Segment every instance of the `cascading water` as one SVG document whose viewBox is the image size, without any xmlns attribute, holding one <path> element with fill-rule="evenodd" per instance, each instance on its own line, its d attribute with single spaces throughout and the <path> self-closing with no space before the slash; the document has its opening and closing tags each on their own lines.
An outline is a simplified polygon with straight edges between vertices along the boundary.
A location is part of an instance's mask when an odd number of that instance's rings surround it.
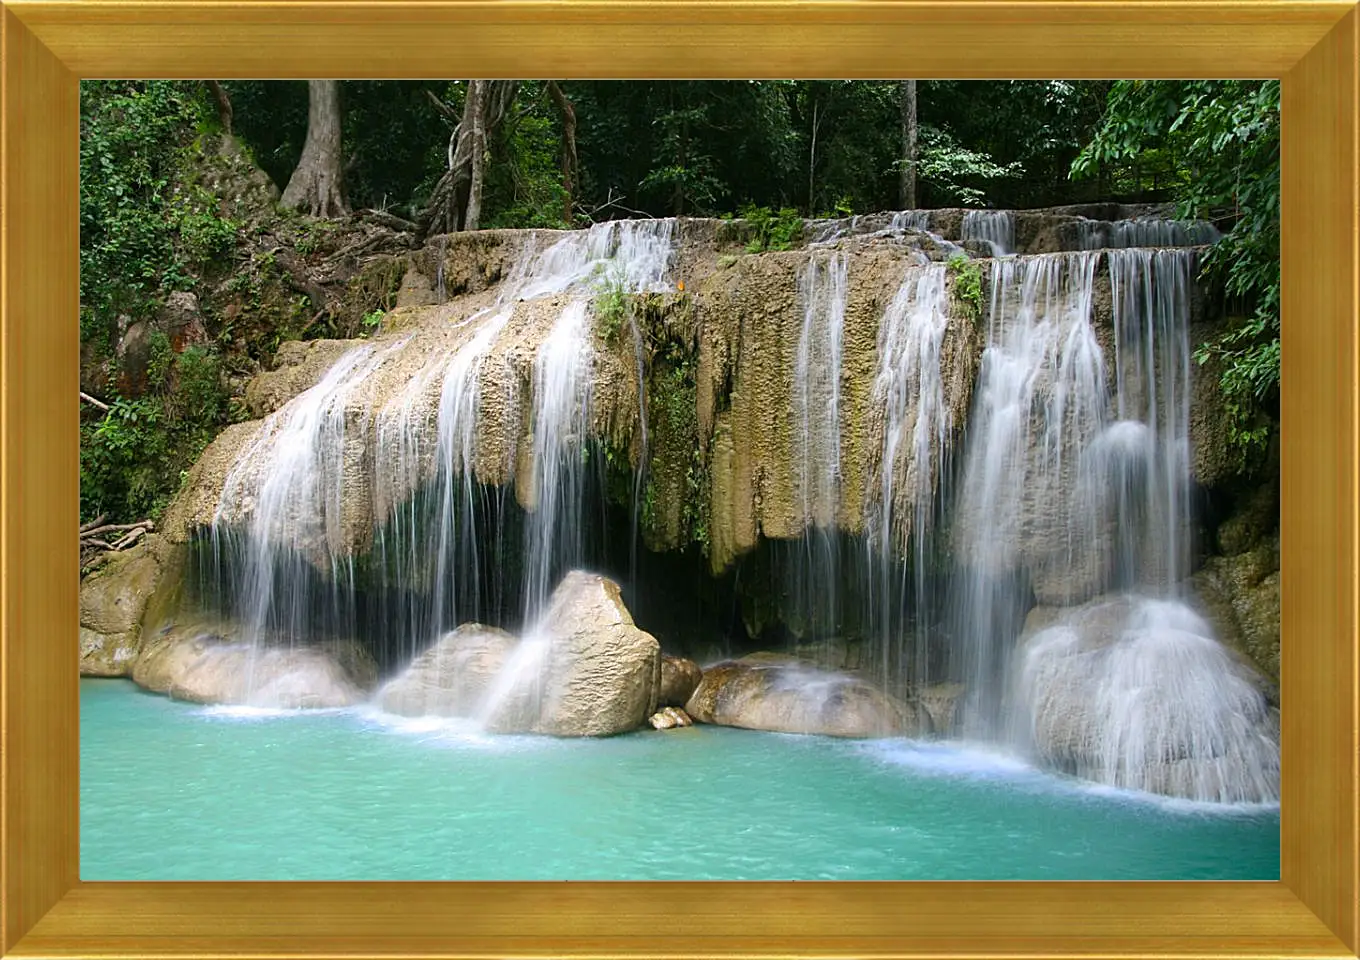
<svg viewBox="0 0 1360 960">
<path fill-rule="evenodd" d="M 1095 531 L 1081 528 L 1090 520 L 1074 513 L 1075 455 L 1098 431 L 1105 401 L 1101 351 L 1090 319 L 1097 254 L 1080 253 L 995 260 L 991 275 L 991 308 L 955 517 L 955 551 L 962 569 L 953 577 L 950 615 L 955 642 L 950 673 L 968 687 L 965 728 L 974 735 L 993 737 L 999 733 L 1001 689 L 1008 665 L 1008 640 L 1018 634 L 1034 573 L 1056 577 L 1050 589 L 1062 593 L 1064 576 L 1090 575 Z"/>
<path fill-rule="evenodd" d="M 930 607 L 928 574 L 940 480 L 948 458 L 952 423 L 942 373 L 942 353 L 949 317 L 945 266 L 933 265 L 906 275 L 881 319 L 878 343 L 879 366 L 873 389 L 873 405 L 883 415 L 883 439 L 876 491 L 867 519 L 871 569 L 876 570 L 872 610 L 880 683 L 901 694 L 908 676 L 917 688 L 929 683 L 929 637 L 922 613 Z M 916 611 L 916 624 L 910 631 L 902 617 L 908 567 L 898 560 L 911 544 L 912 609 Z M 913 646 L 908 656 L 907 637 Z"/>
<path fill-rule="evenodd" d="M 526 530 L 526 623 L 530 623 L 544 607 L 561 564 L 575 565 L 581 562 L 582 456 L 585 436 L 589 426 L 590 380 L 592 353 L 589 341 L 588 303 L 575 299 L 568 304 L 537 351 L 534 367 L 533 420 L 532 514 Z"/>
<path fill-rule="evenodd" d="M 1189 571 L 1190 489 L 1190 443 L 1189 438 L 1191 355 L 1188 326 L 1191 284 L 1196 256 L 1194 249 L 1120 249 L 1107 252 L 1111 281 L 1115 349 L 1116 421 L 1105 429 L 1104 444 L 1093 444 L 1092 480 L 1119 499 L 1116 505 L 1118 539 L 1116 582 L 1166 593 L 1175 589 Z"/>
<path fill-rule="evenodd" d="M 212 529 L 213 554 L 220 561 L 228 553 L 238 558 L 240 573 L 229 598 L 241 630 L 239 639 L 250 647 L 244 701 L 255 705 L 258 693 L 253 676 L 255 653 L 266 642 L 280 641 L 290 646 L 310 631 L 315 613 L 310 587 L 318 577 L 328 575 L 333 583 L 352 582 L 353 571 L 340 540 L 344 505 L 341 490 L 347 461 L 343 454 L 350 432 L 366 433 L 370 418 L 355 414 L 349 403 L 356 390 L 401 343 L 381 349 L 366 345 L 345 353 L 319 382 L 270 416 L 227 474 Z"/>
<path fill-rule="evenodd" d="M 1018 698 L 1024 705 L 1026 726 L 1019 731 L 1030 749 L 1059 769 L 1116 787 L 1168 794 L 1202 802 L 1260 803 L 1279 799 L 1279 721 L 1252 674 L 1213 637 L 1211 628 L 1182 602 L 1127 596 L 1093 603 L 1063 616 L 1057 624 L 1035 634 L 1026 645 L 1016 679 Z"/>
<path fill-rule="evenodd" d="M 972 735 L 1008 739 L 1069 772 L 1116 786 L 1217 802 L 1270 801 L 1278 797 L 1278 725 L 1260 685 L 1216 640 L 1207 624 L 1175 596 L 1189 570 L 1189 290 L 1195 251 L 1128 249 L 995 262 L 991 315 L 956 521 L 963 572 L 956 580 L 954 635 L 963 641 L 956 673 L 969 687 L 964 729 Z M 1114 391 L 1107 395 L 1105 359 L 1091 322 L 1092 283 L 1098 257 L 1108 258 L 1113 298 Z M 1017 636 L 1030 592 L 1054 609 L 1027 635 L 1012 669 L 1007 638 Z M 1099 596 L 1114 587 L 1124 595 Z"/>
<path fill-rule="evenodd" d="M 1076 225 L 1078 246 L 1083 249 L 1150 247 L 1182 247 L 1216 243 L 1221 235 L 1212 224 L 1202 221 L 1187 222 L 1153 218 L 1112 221 L 1079 220 Z"/>
<path fill-rule="evenodd" d="M 961 230 L 963 241 L 973 240 L 980 241 L 989 245 L 993 256 L 1006 256 L 1013 252 L 1015 246 L 1013 214 L 1009 211 L 970 210 L 964 214 Z"/>
<path fill-rule="evenodd" d="M 841 251 L 827 257 L 813 256 L 804 267 L 800 284 L 803 317 L 794 365 L 793 401 L 797 435 L 798 478 L 805 531 L 795 590 L 805 608 L 804 624 L 826 637 L 839 626 L 837 604 L 838 554 L 835 529 L 838 517 L 841 477 L 841 418 L 843 334 L 848 284 L 848 257 Z"/>
<path fill-rule="evenodd" d="M 944 679 L 964 685 L 962 733 L 1021 746 L 1063 769 L 1110 783 L 1207 799 L 1269 799 L 1278 758 L 1269 706 L 1249 677 L 1222 666 L 1232 658 L 1177 595 L 1190 570 L 1189 315 L 1197 242 L 1213 237 L 1212 228 L 1145 220 L 1078 226 L 1079 252 L 1014 256 L 1015 219 L 1007 212 L 971 211 L 962 218 L 961 237 L 990 245 L 989 308 L 964 339 L 985 340 L 976 381 L 944 369 L 966 346 L 952 339 L 950 268 L 924 259 L 963 251 L 938 237 L 916 250 L 877 325 L 876 377 L 866 401 L 844 377 L 848 309 L 851 252 L 880 237 L 896 245 L 908 231 L 929 232 L 930 212 L 908 211 L 826 224 L 798 276 L 798 342 L 781 347 L 792 376 L 790 473 L 804 532 L 793 553 L 797 620 L 784 621 L 795 635 L 832 640 L 844 628 L 846 571 L 866 561 L 866 672 L 903 700 Z M 233 556 L 232 582 L 220 585 L 245 639 L 271 645 L 361 633 L 364 619 L 399 637 L 404 661 L 460 622 L 510 619 L 489 590 L 516 596 L 525 634 L 482 707 L 487 725 L 539 669 L 548 647 L 536 626 L 560 574 L 586 560 L 586 454 L 596 370 L 613 355 L 596 351 L 591 304 L 601 283 L 628 292 L 667 290 L 675 221 L 625 221 L 560 235 L 534 234 L 501 283 L 470 315 L 424 336 L 430 353 L 376 411 L 362 393 L 402 344 L 369 344 L 346 353 L 316 385 L 271 416 L 224 483 L 211 543 L 218 558 Z M 841 557 L 847 483 L 842 474 L 858 455 L 841 434 L 865 405 L 882 442 L 865 462 L 863 551 Z M 355 574 L 354 492 L 343 489 L 358 449 L 372 450 L 373 550 Z M 634 542 L 648 454 L 647 395 L 638 391 L 642 455 L 634 483 Z M 1113 328 L 1098 326 L 1094 307 L 1100 266 L 1109 270 Z M 646 376 L 646 348 L 636 320 L 628 318 L 638 382 Z M 504 530 L 509 495 L 526 509 Z M 376 577 L 382 588 L 365 597 L 355 580 Z M 502 439 L 487 447 L 484 414 Z M 1178 687 L 1158 680 L 1174 662 Z M 1081 751 L 1054 745 L 1064 730 Z M 1174 709 L 1190 693 L 1199 698 L 1193 710 Z"/>
<path fill-rule="evenodd" d="M 517 405 L 515 379 L 500 357 L 488 380 L 487 364 L 520 303 L 567 293 L 571 297 L 541 342 L 533 365 L 531 489 L 522 498 L 533 506 L 525 530 L 524 615 L 539 611 L 556 571 L 579 559 L 579 525 L 566 518 L 581 507 L 580 461 L 588 420 L 590 330 L 588 301 L 603 273 L 629 293 L 663 289 L 673 250 L 674 220 L 612 222 L 564 235 L 542 250 L 531 242 L 514 264 L 491 305 L 450 326 L 442 348 L 379 410 L 362 403 L 365 382 L 408 341 L 359 347 L 343 355 L 316 385 L 273 414 L 242 453 L 224 484 L 212 530 L 212 568 L 206 575 L 243 639 L 254 645 L 303 642 L 363 632 L 362 620 L 393 636 L 406 660 L 448 627 L 483 614 L 482 574 L 487 497 L 505 498 L 506 492 L 480 484 L 477 442 L 480 403 L 489 390 L 502 392 L 507 410 Z M 373 497 L 380 521 L 373 530 L 373 554 L 389 588 L 364 598 L 355 581 L 352 511 L 367 488 L 354 486 L 355 451 L 373 448 Z M 502 472 L 514 477 L 512 462 Z"/>
</svg>

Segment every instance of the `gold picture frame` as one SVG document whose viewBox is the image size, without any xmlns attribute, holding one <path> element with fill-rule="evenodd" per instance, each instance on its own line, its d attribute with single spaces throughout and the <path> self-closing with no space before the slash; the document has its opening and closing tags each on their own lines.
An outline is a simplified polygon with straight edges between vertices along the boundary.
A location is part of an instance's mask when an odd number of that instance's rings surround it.
<svg viewBox="0 0 1360 960">
<path fill-rule="evenodd" d="M 249 0 L 4 0 L 0 148 L 0 760 L 0 947 L 11 957 L 549 957 L 674 958 L 1008 956 L 1334 957 L 1360 950 L 1360 655 L 1360 334 L 1360 12 L 1350 0 Z M 1282 473 L 1283 751 L 1281 880 L 1276 883 L 297 883 L 80 883 L 78 876 L 77 516 L 78 512 L 78 79 L 100 77 L 442 77 L 450 74 L 491 77 L 1278 77 L 1282 79 L 1283 269 Z"/>
</svg>

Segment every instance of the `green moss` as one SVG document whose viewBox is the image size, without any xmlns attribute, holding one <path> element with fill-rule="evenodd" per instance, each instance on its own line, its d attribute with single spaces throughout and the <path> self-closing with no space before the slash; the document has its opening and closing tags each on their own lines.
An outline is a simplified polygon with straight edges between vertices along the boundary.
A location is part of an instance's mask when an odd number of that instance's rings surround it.
<svg viewBox="0 0 1360 960">
<path fill-rule="evenodd" d="M 623 276 L 615 271 L 600 270 L 597 274 L 594 297 L 592 306 L 596 324 L 596 334 L 607 344 L 614 344 L 623 325 L 630 315 L 632 308 L 631 300 Z"/>
<path fill-rule="evenodd" d="M 674 549 L 697 543 L 706 556 L 710 550 L 709 479 L 707 451 L 700 437 L 697 410 L 697 356 L 693 344 L 674 338 L 663 341 L 652 369 L 648 389 L 651 450 L 647 488 L 643 499 L 641 520 L 645 540 L 652 549 Z"/>
<path fill-rule="evenodd" d="M 977 264 L 964 255 L 956 254 L 947 262 L 947 269 L 951 279 L 954 296 L 962 303 L 975 324 L 982 322 L 984 312 L 981 269 Z"/>
</svg>

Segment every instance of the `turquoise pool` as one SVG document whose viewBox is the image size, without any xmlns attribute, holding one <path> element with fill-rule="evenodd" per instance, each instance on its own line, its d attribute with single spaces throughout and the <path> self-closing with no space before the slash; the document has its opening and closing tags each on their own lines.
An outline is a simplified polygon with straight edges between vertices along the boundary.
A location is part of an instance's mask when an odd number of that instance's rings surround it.
<svg viewBox="0 0 1360 960">
<path fill-rule="evenodd" d="M 363 710 L 284 714 L 190 705 L 144 693 L 125 680 L 84 680 L 81 687 L 81 874 L 85 880 L 682 879 L 1278 879 L 1279 808 L 1217 808 L 1107 790 L 1041 773 L 1008 757 L 980 750 L 905 741 L 857 742 L 706 727 L 588 741 L 478 736 L 447 722 L 410 721 Z"/>
</svg>

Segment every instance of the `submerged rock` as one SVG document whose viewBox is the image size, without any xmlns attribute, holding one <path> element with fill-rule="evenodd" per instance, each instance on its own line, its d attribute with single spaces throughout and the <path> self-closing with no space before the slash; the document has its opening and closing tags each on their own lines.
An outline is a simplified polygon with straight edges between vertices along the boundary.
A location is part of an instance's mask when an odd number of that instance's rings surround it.
<svg viewBox="0 0 1360 960">
<path fill-rule="evenodd" d="M 1114 786 L 1212 802 L 1269 802 L 1279 798 L 1279 714 L 1269 706 L 1268 683 L 1247 661 L 1216 641 L 1208 624 L 1182 603 L 1130 597 L 1104 598 L 1062 611 L 1040 608 L 1032 613 L 1021 639 L 1016 695 L 1034 750 L 1043 761 L 1074 775 Z"/>
<path fill-rule="evenodd" d="M 776 732 L 862 738 L 918 734 L 923 729 L 915 708 L 897 702 L 873 685 L 859 678 L 819 670 L 780 655 L 758 654 L 739 661 L 726 662 L 706 669 L 700 684 L 686 706 L 686 712 L 698 722 Z"/>
<path fill-rule="evenodd" d="M 696 662 L 691 660 L 663 654 L 661 658 L 661 677 L 658 698 L 658 705 L 664 707 L 683 707 L 700 683 L 702 676 L 702 671 Z"/>
<path fill-rule="evenodd" d="M 79 598 L 80 642 L 80 671 L 83 676 L 114 677 L 125 676 L 131 668 L 140 646 L 142 622 L 148 603 L 162 577 L 162 566 L 153 537 L 127 550 L 112 554 L 105 564 L 81 583 Z"/>
<path fill-rule="evenodd" d="M 475 717 L 479 715 L 490 692 L 516 645 L 516 638 L 505 630 L 476 623 L 466 623 L 448 633 L 414 659 L 402 673 L 381 688 L 375 697 L 376 705 L 387 712 L 407 716 Z"/>
<path fill-rule="evenodd" d="M 693 726 L 693 720 L 683 709 L 667 706 L 651 716 L 648 721 L 653 728 L 659 730 L 675 729 Z"/>
<path fill-rule="evenodd" d="M 231 629 L 220 626 L 172 625 L 148 638 L 131 672 L 132 680 L 146 689 L 196 703 L 245 705 L 278 709 L 347 707 L 363 701 L 376 679 L 376 667 L 367 652 L 354 641 L 336 641 L 297 647 L 249 644 L 233 638 Z"/>
</svg>

